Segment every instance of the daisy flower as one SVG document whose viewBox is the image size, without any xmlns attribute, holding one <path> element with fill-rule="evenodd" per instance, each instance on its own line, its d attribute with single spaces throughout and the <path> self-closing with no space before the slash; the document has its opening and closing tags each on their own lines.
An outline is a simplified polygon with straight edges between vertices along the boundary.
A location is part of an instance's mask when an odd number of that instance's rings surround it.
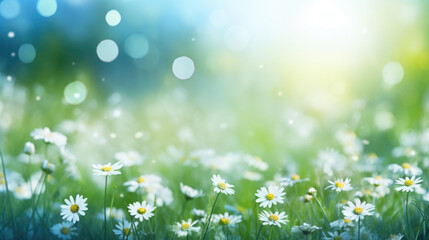
<svg viewBox="0 0 429 240">
<path fill-rule="evenodd" d="M 181 222 L 177 222 L 176 224 L 172 226 L 172 229 L 178 237 L 184 237 L 192 234 L 192 232 L 198 232 L 200 231 L 200 227 L 194 227 L 194 225 L 199 221 L 196 221 L 192 222 L 192 219 L 188 219 L 187 221 L 183 220 Z"/>
<path fill-rule="evenodd" d="M 248 165 L 257 169 L 261 171 L 265 171 L 269 168 L 268 163 L 264 162 L 261 158 L 252 156 L 250 155 L 248 155 L 244 157 L 244 161 L 246 161 Z"/>
<path fill-rule="evenodd" d="M 49 143 L 57 145 L 58 147 L 62 147 L 66 145 L 67 141 L 67 138 L 63 135 L 62 134 L 57 132 L 53 132 L 47 127 L 43 128 L 39 128 L 35 129 L 31 132 L 31 136 L 32 136 L 34 140 L 42 140 L 46 143 Z"/>
<path fill-rule="evenodd" d="M 347 227 L 354 227 L 354 223 L 349 219 L 345 218 L 343 218 L 330 223 L 331 228 L 335 230 L 342 230 Z"/>
<path fill-rule="evenodd" d="M 73 238 L 73 237 L 78 235 L 77 230 L 77 228 L 70 222 L 61 222 L 63 223 L 58 223 L 52 226 L 51 229 L 52 234 L 53 234 L 59 239 L 64 240 L 68 240 Z"/>
<path fill-rule="evenodd" d="M 294 186 L 294 184 L 310 180 L 307 178 L 303 179 L 297 174 L 292 174 L 291 177 L 287 177 L 282 179 L 281 185 L 284 186 Z"/>
<path fill-rule="evenodd" d="M 79 220 L 79 214 L 83 216 L 85 215 L 85 210 L 87 210 L 87 204 L 86 202 L 87 198 L 82 198 L 84 197 L 78 194 L 77 193 L 76 200 L 74 200 L 72 196 L 70 196 L 70 200 L 66 199 L 65 198 L 66 205 L 61 205 L 61 214 L 59 215 L 63 216 L 62 219 L 66 219 L 67 221 L 71 221 L 74 223 Z"/>
<path fill-rule="evenodd" d="M 415 175 L 410 178 L 408 177 L 404 178 L 406 179 L 400 178 L 397 181 L 396 179 L 396 184 L 401 186 L 395 188 L 397 192 L 398 191 L 409 192 L 414 192 L 418 187 L 419 189 L 421 185 L 419 183 L 423 181 L 420 177 L 416 179 Z"/>
<path fill-rule="evenodd" d="M 242 216 L 238 215 L 229 215 L 228 211 L 223 214 L 218 214 L 214 216 L 214 222 L 224 226 L 229 225 L 227 226 L 232 226 L 242 221 Z"/>
<path fill-rule="evenodd" d="M 122 164 L 119 162 L 114 163 L 112 166 L 110 162 L 108 164 L 102 165 L 98 164 L 94 164 L 92 165 L 93 169 L 93 174 L 96 175 L 101 176 L 118 175 L 122 173 L 120 171 L 116 171 L 122 168 Z"/>
<path fill-rule="evenodd" d="M 158 176 L 153 174 L 148 174 L 150 175 L 142 175 L 135 179 L 126 182 L 123 184 L 127 187 L 127 191 L 131 192 L 135 192 L 140 189 L 141 190 L 147 191 L 151 189 L 156 189 L 160 187 L 162 179 Z"/>
<path fill-rule="evenodd" d="M 335 181 L 334 182 L 329 180 L 327 181 L 332 185 L 330 185 L 324 189 L 330 189 L 334 190 L 338 192 L 344 191 L 348 191 L 352 190 L 352 188 L 350 182 L 351 180 L 348 178 L 345 179 L 345 181 L 341 178 L 342 179 L 338 179 Z"/>
<path fill-rule="evenodd" d="M 363 220 L 365 216 L 370 216 L 374 214 L 375 207 L 371 204 L 364 202 L 362 202 L 362 204 L 360 199 L 356 199 L 354 203 L 350 201 L 347 202 L 348 206 L 344 206 L 342 212 L 346 219 L 348 219 L 352 221 L 358 221 L 359 219 Z"/>
<path fill-rule="evenodd" d="M 401 240 L 404 236 L 405 235 L 399 234 L 391 234 L 388 239 L 389 240 Z"/>
<path fill-rule="evenodd" d="M 114 158 L 123 164 L 123 166 L 127 167 L 136 165 L 144 163 L 143 162 L 143 157 L 136 151 L 129 151 L 125 152 L 119 152 L 114 155 Z"/>
<path fill-rule="evenodd" d="M 186 199 L 187 200 L 191 200 L 199 197 L 203 195 L 203 194 L 202 190 L 197 190 L 192 188 L 192 187 L 185 185 L 182 183 L 180 183 L 180 187 L 181 191 L 184 195 Z"/>
<path fill-rule="evenodd" d="M 139 221 L 143 221 L 143 219 L 147 220 L 155 214 L 151 213 L 157 208 L 151 204 L 146 203 L 146 201 L 141 202 L 143 203 L 137 202 L 132 203 L 134 204 L 129 204 L 128 209 L 130 210 L 128 210 L 131 216 L 135 216 L 135 218 L 141 220 Z"/>
<path fill-rule="evenodd" d="M 420 175 L 423 173 L 421 169 L 416 166 L 416 164 L 413 164 L 413 165 L 407 162 L 406 162 L 401 165 L 397 164 L 390 164 L 388 167 L 388 169 L 392 171 L 393 173 L 397 173 L 402 174 L 408 176 L 416 175 Z"/>
<path fill-rule="evenodd" d="M 368 177 L 364 178 L 363 180 L 376 187 L 381 186 L 387 186 L 392 184 L 394 182 L 391 179 L 385 178 L 382 177 L 377 175 L 378 176 Z"/>
<path fill-rule="evenodd" d="M 132 239 L 132 231 L 131 233 L 132 228 L 131 223 L 125 220 L 122 222 L 123 221 L 117 222 L 119 223 L 114 226 L 117 228 L 113 229 L 114 234 L 120 239 Z M 138 222 L 136 222 L 135 221 L 134 226 L 138 226 Z"/>
<path fill-rule="evenodd" d="M 195 208 L 191 210 L 191 213 L 198 219 L 202 221 L 207 217 L 207 215 L 206 211 L 199 209 L 195 209 Z"/>
<path fill-rule="evenodd" d="M 213 175 L 211 179 L 214 186 L 215 186 L 214 191 L 217 193 L 223 193 L 227 195 L 232 195 L 236 192 L 232 189 L 234 186 L 225 182 L 226 181 L 219 176 L 221 175 Z"/>
<path fill-rule="evenodd" d="M 327 232 L 326 237 L 323 239 L 328 240 L 348 240 L 352 239 L 350 233 L 346 232 L 341 232 L 343 233 L 337 232 Z"/>
<path fill-rule="evenodd" d="M 291 230 L 294 233 L 301 233 L 305 235 L 309 235 L 310 234 L 316 230 L 322 229 L 320 227 L 314 226 L 311 225 L 307 223 L 303 223 L 302 225 L 298 226 L 293 226 Z"/>
<path fill-rule="evenodd" d="M 289 220 L 285 219 L 287 218 L 287 215 L 283 212 L 279 213 L 277 210 L 274 214 L 270 211 L 268 212 L 264 210 L 263 212 L 259 214 L 259 220 L 262 221 L 262 225 L 275 225 L 281 228 L 281 224 L 286 224 Z"/>
<path fill-rule="evenodd" d="M 277 205 L 277 203 L 284 203 L 283 198 L 285 197 L 283 197 L 286 193 L 283 192 L 284 188 L 282 188 L 275 186 L 269 186 L 268 189 L 265 187 L 260 188 L 262 189 L 257 190 L 257 193 L 255 194 L 258 198 L 256 200 L 257 203 L 260 203 L 259 207 L 266 207 L 271 208 L 272 204 Z"/>
</svg>

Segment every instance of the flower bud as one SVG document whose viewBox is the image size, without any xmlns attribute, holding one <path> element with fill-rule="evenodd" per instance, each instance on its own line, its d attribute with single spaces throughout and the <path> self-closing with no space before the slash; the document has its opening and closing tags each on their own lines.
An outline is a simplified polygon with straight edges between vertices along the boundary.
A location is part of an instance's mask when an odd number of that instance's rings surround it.
<svg viewBox="0 0 429 240">
<path fill-rule="evenodd" d="M 307 192 L 308 195 L 315 196 L 317 195 L 317 190 L 315 188 L 311 187 Z"/>
<path fill-rule="evenodd" d="M 53 164 L 48 162 L 48 160 L 44 160 L 42 164 L 42 167 L 41 168 L 45 173 L 50 174 L 54 172 L 55 170 L 55 165 Z"/>
<path fill-rule="evenodd" d="M 34 155 L 35 153 L 35 147 L 33 143 L 31 142 L 26 142 L 24 146 L 23 153 L 29 155 Z"/>
</svg>

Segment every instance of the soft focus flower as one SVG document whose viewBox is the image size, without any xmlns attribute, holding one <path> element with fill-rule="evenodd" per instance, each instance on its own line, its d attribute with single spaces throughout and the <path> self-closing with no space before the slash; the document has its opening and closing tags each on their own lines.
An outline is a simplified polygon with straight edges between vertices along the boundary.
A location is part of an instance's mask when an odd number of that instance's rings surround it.
<svg viewBox="0 0 429 240">
<path fill-rule="evenodd" d="M 67 138 L 63 135 L 61 133 L 55 132 L 50 132 L 52 131 L 48 128 L 47 127 L 43 128 L 39 128 L 35 129 L 31 132 L 31 136 L 32 136 L 34 140 L 42 140 L 46 143 L 49 143 L 57 145 L 58 147 L 62 147 L 66 145 L 67 141 Z"/>
<path fill-rule="evenodd" d="M 345 218 L 343 218 L 330 223 L 331 228 L 335 230 L 342 230 L 348 227 L 354 227 L 354 224 L 352 220 Z"/>
<path fill-rule="evenodd" d="M 51 230 L 52 234 L 54 234 L 56 238 L 64 240 L 69 240 L 76 236 L 78 236 L 77 229 L 71 222 L 61 222 L 63 223 L 58 223 L 52 226 L 50 230 Z"/>
<path fill-rule="evenodd" d="M 301 233 L 305 235 L 309 235 L 310 234 L 316 230 L 322 229 L 320 227 L 314 226 L 311 225 L 307 223 L 303 223 L 302 225 L 298 226 L 293 226 L 291 230 L 294 233 Z"/>
<path fill-rule="evenodd" d="M 123 166 L 127 167 L 136 165 L 144 163 L 143 162 L 143 157 L 136 151 L 129 151 L 125 152 L 119 152 L 114 155 L 115 159 L 119 161 Z"/>
<path fill-rule="evenodd" d="M 302 179 L 298 174 L 292 174 L 291 177 L 287 177 L 282 179 L 282 181 L 281 185 L 284 186 L 292 186 L 296 184 L 302 182 L 310 180 L 307 178 Z"/>
<path fill-rule="evenodd" d="M 206 211 L 199 209 L 195 209 L 195 208 L 191 210 L 191 212 L 197 219 L 201 220 L 205 219 L 207 215 Z"/>
<path fill-rule="evenodd" d="M 192 187 L 185 185 L 182 183 L 180 183 L 180 187 L 181 191 L 184 195 L 187 200 L 189 200 L 197 198 L 203 195 L 203 194 L 202 190 L 197 190 L 192 188 Z"/>
<path fill-rule="evenodd" d="M 405 235 L 399 234 L 391 234 L 387 240 L 401 240 L 404 236 Z"/>
<path fill-rule="evenodd" d="M 132 239 L 132 227 L 131 223 L 125 220 L 123 221 L 124 222 L 120 221 L 115 225 L 115 229 L 113 229 L 114 234 L 120 239 Z M 137 227 L 138 223 L 139 222 L 134 222 L 134 226 Z"/>
<path fill-rule="evenodd" d="M 143 221 L 143 219 L 147 220 L 155 214 L 151 213 L 157 208 L 151 204 L 146 203 L 146 201 L 142 201 L 144 202 L 134 202 L 133 204 L 129 204 L 128 207 L 130 215 L 133 216 L 141 221 Z"/>
<path fill-rule="evenodd" d="M 211 179 L 214 186 L 215 186 L 214 191 L 217 193 L 223 193 L 227 195 L 232 195 L 236 192 L 232 189 L 234 186 L 225 182 L 226 181 L 219 176 L 221 175 L 213 175 Z"/>
<path fill-rule="evenodd" d="M 337 231 L 333 232 L 327 232 L 326 236 L 325 236 L 324 240 L 348 240 L 352 239 L 352 237 L 349 232 L 343 232 L 341 233 Z"/>
<path fill-rule="evenodd" d="M 259 207 L 266 207 L 271 208 L 272 204 L 276 205 L 278 203 L 284 203 L 283 198 L 285 197 L 283 197 L 286 193 L 283 192 L 284 188 L 282 188 L 275 186 L 269 186 L 268 189 L 265 187 L 260 188 L 262 189 L 257 190 L 257 193 L 255 194 L 258 198 L 256 200 L 257 203 L 260 203 Z"/>
<path fill-rule="evenodd" d="M 116 171 L 122 168 L 122 164 L 119 162 L 117 162 L 112 165 L 110 164 L 112 163 L 104 164 L 106 165 L 94 164 L 92 166 L 94 175 L 105 176 L 114 175 L 118 175 L 122 173 L 120 171 Z"/>
<path fill-rule="evenodd" d="M 388 169 L 392 171 L 393 173 L 397 173 L 402 174 L 408 176 L 416 175 L 420 175 L 423 173 L 421 169 L 416 166 L 415 164 L 411 164 L 407 162 L 405 162 L 401 165 L 397 164 L 390 164 L 388 167 Z"/>
<path fill-rule="evenodd" d="M 261 223 L 264 225 L 275 225 L 281 228 L 281 224 L 286 224 L 287 221 L 288 223 L 287 216 L 284 212 L 279 213 L 278 211 L 274 212 L 274 213 L 270 211 L 264 211 L 257 216 L 259 216 L 259 220 L 263 222 Z"/>
<path fill-rule="evenodd" d="M 158 176 L 153 174 L 148 174 L 150 175 L 142 175 L 135 179 L 126 182 L 123 184 L 127 187 L 127 191 L 131 192 L 135 192 L 140 189 L 140 190 L 147 191 L 150 189 L 156 189 L 160 187 L 162 179 Z"/>
<path fill-rule="evenodd" d="M 416 179 L 415 175 L 410 178 L 408 177 L 403 178 L 399 178 L 399 179 L 395 181 L 397 185 L 401 185 L 400 186 L 395 188 L 397 190 L 395 191 L 413 192 L 422 185 L 418 184 L 423 181 L 420 177 Z"/>
<path fill-rule="evenodd" d="M 345 181 L 341 178 L 342 179 L 338 179 L 335 181 L 334 182 L 329 180 L 327 181 L 332 185 L 330 185 L 324 189 L 330 189 L 334 190 L 338 192 L 344 191 L 348 191 L 352 190 L 352 188 L 350 182 L 351 180 L 348 178 L 345 179 Z"/>
<path fill-rule="evenodd" d="M 344 206 L 343 210 L 342 212 L 345 217 L 346 218 L 351 220 L 352 221 L 358 221 L 359 219 L 363 220 L 365 216 L 370 216 L 374 214 L 375 207 L 371 204 L 364 202 L 362 202 L 362 204 L 360 199 L 356 199 L 354 203 L 350 201 L 347 202 L 348 206 Z"/>
<path fill-rule="evenodd" d="M 61 214 L 59 215 L 63 216 L 62 219 L 66 219 L 67 221 L 71 221 L 74 223 L 79 220 L 79 214 L 83 216 L 85 215 L 85 211 L 87 210 L 87 204 L 86 202 L 87 198 L 82 198 L 84 197 L 78 194 L 77 195 L 75 201 L 72 196 L 70 196 L 70 200 L 66 199 L 65 198 L 66 205 L 61 205 Z"/>
<path fill-rule="evenodd" d="M 172 226 L 172 229 L 178 237 L 183 237 L 188 236 L 192 234 L 192 232 L 198 232 L 200 231 L 200 227 L 196 227 L 193 225 L 197 224 L 197 221 L 192 222 L 192 219 L 188 219 L 187 221 L 183 220 L 181 222 L 177 222 L 176 224 Z"/>
<path fill-rule="evenodd" d="M 221 225 L 226 226 L 226 225 L 230 226 L 234 226 L 236 224 L 241 222 L 242 220 L 242 216 L 238 215 L 229 215 L 228 211 L 223 214 L 218 214 L 214 216 L 213 222 L 218 223 Z"/>
</svg>

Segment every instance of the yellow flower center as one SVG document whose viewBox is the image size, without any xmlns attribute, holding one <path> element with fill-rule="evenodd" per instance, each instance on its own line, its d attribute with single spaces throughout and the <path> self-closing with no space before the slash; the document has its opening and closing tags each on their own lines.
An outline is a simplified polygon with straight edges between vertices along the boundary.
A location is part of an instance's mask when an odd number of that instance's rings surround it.
<svg viewBox="0 0 429 240">
<path fill-rule="evenodd" d="M 371 190 L 365 190 L 365 194 L 370 195 L 372 193 Z"/>
<path fill-rule="evenodd" d="M 72 206 L 71 204 L 70 210 L 73 214 L 74 213 L 78 212 L 79 208 L 79 205 L 75 204 L 73 204 Z"/>
<path fill-rule="evenodd" d="M 62 233 L 60 234 L 67 235 L 71 232 L 70 231 L 69 228 L 65 227 L 62 227 L 60 231 Z"/>
<path fill-rule="evenodd" d="M 404 183 L 406 186 L 410 186 L 413 185 L 413 181 L 409 179 L 404 182 Z"/>
<path fill-rule="evenodd" d="M 220 221 L 221 224 L 224 225 L 228 225 L 230 221 L 229 219 L 225 218 L 221 218 Z"/>
<path fill-rule="evenodd" d="M 105 166 L 101 167 L 101 170 L 105 172 L 109 172 L 112 171 L 112 167 L 110 166 Z"/>
<path fill-rule="evenodd" d="M 1 179 L 0 182 L 1 185 L 5 185 L 5 179 Z"/>
<path fill-rule="evenodd" d="M 218 184 L 218 187 L 223 190 L 227 189 L 226 188 L 226 184 L 223 182 L 222 182 Z"/>
<path fill-rule="evenodd" d="M 345 184 L 342 182 L 336 182 L 335 185 L 336 187 L 343 188 Z"/>
<path fill-rule="evenodd" d="M 356 215 L 360 215 L 363 211 L 363 208 L 361 207 L 355 207 L 357 208 L 353 208 L 355 209 L 353 210 Z"/>
<path fill-rule="evenodd" d="M 335 240 L 342 240 L 342 237 L 338 236 L 336 236 L 332 239 Z"/>
<path fill-rule="evenodd" d="M 140 176 L 137 180 L 138 183 L 142 183 L 145 182 L 145 178 L 142 176 Z"/>
<path fill-rule="evenodd" d="M 292 180 L 298 181 L 299 179 L 300 181 L 300 176 L 296 174 L 294 174 L 291 176 Z"/>
<path fill-rule="evenodd" d="M 383 178 L 380 176 L 375 176 L 376 181 L 377 180 L 381 180 Z"/>
<path fill-rule="evenodd" d="M 269 200 L 273 200 L 274 198 L 274 194 L 270 193 L 269 192 L 266 196 L 266 199 Z"/>
<path fill-rule="evenodd" d="M 412 166 L 408 163 L 403 163 L 402 166 L 404 169 L 410 169 L 411 167 Z"/>
<path fill-rule="evenodd" d="M 190 228 L 190 224 L 186 222 L 184 224 L 183 222 L 181 228 L 184 230 L 188 230 Z"/>
<path fill-rule="evenodd" d="M 130 228 L 125 228 L 123 229 L 123 233 L 126 237 L 127 236 L 130 234 Z"/>
<path fill-rule="evenodd" d="M 348 224 L 349 223 L 352 221 L 349 219 L 344 218 L 344 222 Z"/>
<path fill-rule="evenodd" d="M 270 220 L 274 221 L 278 221 L 279 219 L 279 217 L 277 215 L 273 214 L 272 213 L 269 217 Z"/>
<path fill-rule="evenodd" d="M 142 207 L 137 210 L 139 214 L 145 214 L 147 210 L 144 208 Z"/>
</svg>

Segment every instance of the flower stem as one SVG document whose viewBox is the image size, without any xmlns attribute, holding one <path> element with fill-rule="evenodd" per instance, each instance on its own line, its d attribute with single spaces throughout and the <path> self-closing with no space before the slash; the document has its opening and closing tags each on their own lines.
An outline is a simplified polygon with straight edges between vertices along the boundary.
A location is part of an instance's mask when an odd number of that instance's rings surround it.
<svg viewBox="0 0 429 240">
<path fill-rule="evenodd" d="M 107 177 L 108 177 L 106 174 L 105 179 L 105 183 L 104 200 L 104 239 L 106 240 L 107 238 L 107 224 L 106 211 L 107 211 L 106 207 L 106 203 L 107 187 Z"/>
<path fill-rule="evenodd" d="M 409 192 L 407 192 L 405 206 L 405 213 L 406 225 L 408 237 L 408 239 L 411 239 L 411 234 L 409 222 L 408 211 L 408 206 L 409 196 Z"/>
<path fill-rule="evenodd" d="M 360 225 L 361 220 L 359 216 L 358 223 L 358 240 L 360 240 L 360 231 L 361 225 L 360 227 L 361 223 Z"/>
<path fill-rule="evenodd" d="M 13 211 L 10 196 L 10 192 L 8 186 L 7 178 L 6 173 L 6 167 L 4 161 L 3 155 L 0 147 L 0 155 L 2 166 L 4 179 L 5 181 L 6 192 L 8 205 L 9 205 L 9 209 L 13 225 L 13 230 L 15 234 L 15 237 L 18 237 L 16 236 L 17 232 L 17 227 L 16 222 L 15 220 Z"/>
<path fill-rule="evenodd" d="M 261 224 L 257 234 L 256 240 L 258 240 L 263 226 L 263 224 Z"/>
<path fill-rule="evenodd" d="M 205 239 L 207 233 L 210 225 L 211 219 L 214 209 L 215 206 L 218 199 L 220 195 L 220 191 L 217 195 L 215 200 L 212 206 L 208 220 L 208 221 L 206 225 L 204 234 L 202 238 L 203 239 Z"/>
<path fill-rule="evenodd" d="M 329 226 L 331 225 L 329 224 L 330 222 L 324 209 L 317 197 L 315 195 L 314 199 L 315 198 L 319 206 L 322 210 L 323 213 L 326 221 Z"/>
</svg>

